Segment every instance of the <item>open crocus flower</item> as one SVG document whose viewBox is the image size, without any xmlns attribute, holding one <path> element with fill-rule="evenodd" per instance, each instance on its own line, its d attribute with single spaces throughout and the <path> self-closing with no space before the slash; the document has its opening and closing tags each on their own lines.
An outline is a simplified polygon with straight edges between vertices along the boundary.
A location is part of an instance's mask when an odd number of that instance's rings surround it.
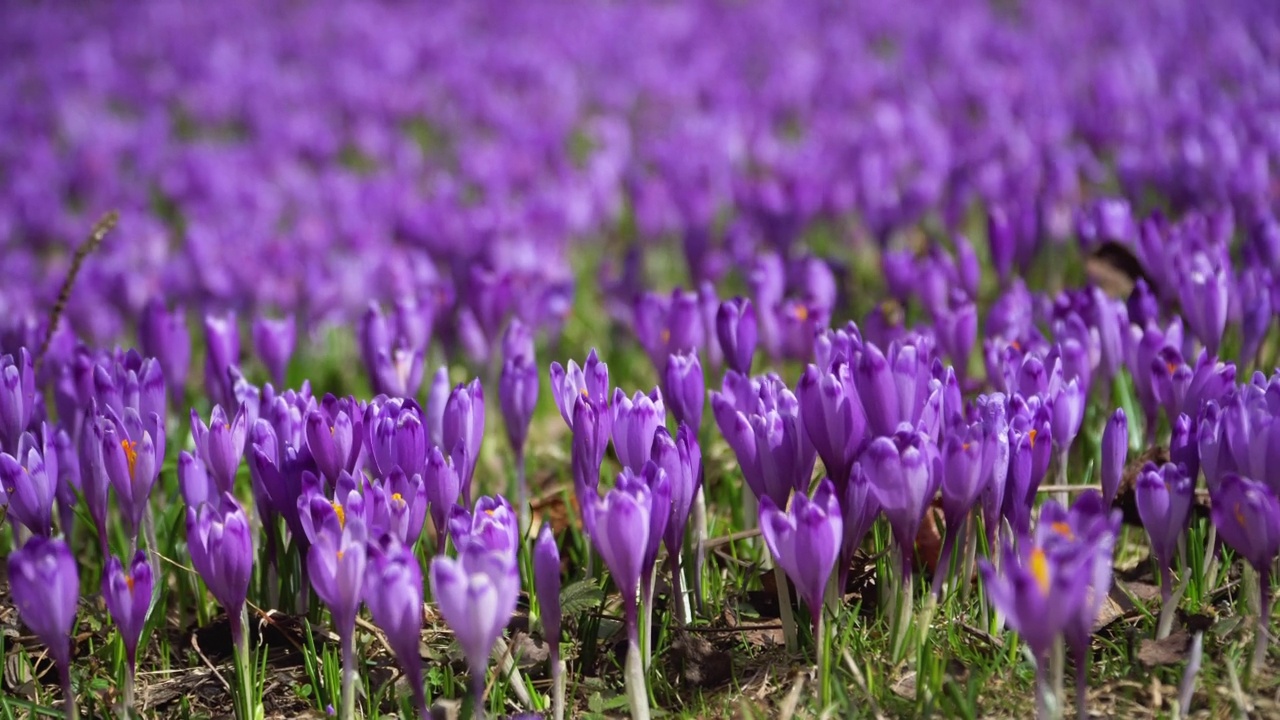
<svg viewBox="0 0 1280 720">
<path fill-rule="evenodd" d="M 580 368 L 575 361 L 570 360 L 567 369 L 554 361 L 550 367 L 550 375 L 552 394 L 564 420 L 572 430 L 574 426 L 574 404 L 578 397 L 582 397 L 595 409 L 598 416 L 605 418 L 602 430 L 603 437 L 607 439 L 610 435 L 608 422 L 612 417 L 609 408 L 609 377 L 607 364 L 600 360 L 594 347 L 590 352 L 584 365 Z"/>
<path fill-rule="evenodd" d="M 428 507 L 427 496 L 423 479 L 418 475 L 409 476 L 397 466 L 383 480 L 362 479 L 362 490 L 366 520 L 370 534 L 376 538 L 386 533 L 395 536 L 399 541 L 411 547 L 415 546 L 423 528 Z"/>
<path fill-rule="evenodd" d="M 102 595 L 108 610 L 119 631 L 126 653 L 127 671 L 124 705 L 127 709 L 132 707 L 133 676 L 136 670 L 137 649 L 150 609 L 154 585 L 152 571 L 145 552 L 140 550 L 136 552 L 127 569 L 115 556 L 110 557 L 105 568 L 102 581 Z"/>
<path fill-rule="evenodd" d="M 905 424 L 893 436 L 876 438 L 867 449 L 862 464 L 871 484 L 871 490 L 889 521 L 900 552 L 901 566 L 904 577 L 911 575 L 915 540 L 928 506 L 938 489 L 940 478 L 935 471 L 936 446 L 922 433 L 910 431 Z"/>
<path fill-rule="evenodd" d="M 328 394 L 319 408 L 311 411 L 305 419 L 305 436 L 306 444 L 318 470 L 326 482 L 335 483 L 342 472 L 353 473 L 357 468 L 363 448 L 363 413 L 353 398 L 340 400 Z"/>
<path fill-rule="evenodd" d="M 387 477 L 395 467 L 400 467 L 406 474 L 413 475 L 422 471 L 428 449 L 427 432 L 422 410 L 415 401 L 396 398 L 390 398 L 381 403 L 365 426 L 365 435 L 363 439 L 373 471 L 377 477 Z"/>
<path fill-rule="evenodd" d="M 456 560 L 446 556 L 438 556 L 432 560 L 430 575 L 432 595 L 467 659 L 475 704 L 479 708 L 485 685 L 485 674 L 490 654 L 514 612 L 520 589 L 520 576 L 514 547 L 492 547 L 483 542 L 470 542 L 461 545 Z"/>
<path fill-rule="evenodd" d="M 17 457 L 0 452 L 0 485 L 7 500 L 9 511 L 15 519 L 36 536 L 51 537 L 53 529 L 53 504 L 57 492 L 58 470 L 58 455 L 53 446 L 53 438 L 47 425 L 42 424 L 43 443 L 38 443 L 33 433 L 22 433 Z"/>
<path fill-rule="evenodd" d="M 131 538 L 136 538 L 164 457 L 164 432 L 161 418 L 153 412 L 144 425 L 143 421 L 132 408 L 126 408 L 123 420 L 113 418 L 112 422 L 104 424 L 101 445 L 101 458 L 126 522 L 126 529 Z"/>
<path fill-rule="evenodd" d="M 241 612 L 244 606 L 253 564 L 253 543 L 248 521 L 238 502 L 229 494 L 224 494 L 220 504 L 205 503 L 198 508 L 187 508 L 187 538 L 192 564 L 212 594 L 227 612 L 235 644 L 239 647 L 242 637 Z"/>
<path fill-rule="evenodd" d="M 201 458 L 220 492 L 233 492 L 235 479 L 245 447 L 247 428 L 245 404 L 241 403 L 234 417 L 229 419 L 221 406 L 216 404 L 211 413 L 210 424 L 206 425 L 193 408 L 191 415 L 191 430 L 197 456 Z"/>
<path fill-rule="evenodd" d="M 823 480 L 811 499 L 805 493 L 795 493 L 790 506 L 785 510 L 778 508 L 769 497 L 762 498 L 760 506 L 760 529 L 771 554 L 795 585 L 800 596 L 809 607 L 815 632 L 822 612 L 823 595 L 840 550 L 843 538 L 843 525 L 834 485 L 829 478 Z"/>
<path fill-rule="evenodd" d="M 455 547 L 460 548 L 471 543 L 478 543 L 495 552 L 515 553 L 519 545 L 519 529 L 517 517 L 509 503 L 503 496 L 483 496 L 476 501 L 474 512 L 459 506 L 453 507 L 448 521 L 449 533 Z"/>
<path fill-rule="evenodd" d="M 68 704 L 68 717 L 75 717 L 74 705 L 75 701 L 70 679 L 70 667 L 73 633 L 79 597 L 79 575 L 74 557 L 66 544 L 61 540 L 35 536 L 9 555 L 7 568 L 13 602 L 23 622 L 47 647 L 57 666 L 62 679 L 65 700 Z"/>
</svg>

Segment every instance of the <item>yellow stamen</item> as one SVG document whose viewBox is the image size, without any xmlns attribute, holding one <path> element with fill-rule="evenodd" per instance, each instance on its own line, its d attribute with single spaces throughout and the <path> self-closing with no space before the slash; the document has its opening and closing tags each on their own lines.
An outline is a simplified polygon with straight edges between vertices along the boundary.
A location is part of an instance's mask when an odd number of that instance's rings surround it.
<svg viewBox="0 0 1280 720">
<path fill-rule="evenodd" d="M 661 332 L 661 342 L 663 345 L 670 343 L 671 333 L 670 329 L 663 329 Z"/>
<path fill-rule="evenodd" d="M 345 528 L 345 511 L 342 504 L 333 501 L 332 506 L 338 520 L 340 528 Z"/>
<path fill-rule="evenodd" d="M 585 387 L 581 389 L 581 395 L 584 397 L 589 397 L 589 395 L 588 391 Z"/>
<path fill-rule="evenodd" d="M 1061 521 L 1053 522 L 1051 526 L 1053 531 L 1069 539 L 1074 539 L 1074 535 L 1068 523 Z"/>
<path fill-rule="evenodd" d="M 135 584 L 134 578 L 130 575 L 125 575 L 125 581 L 128 589 L 131 594 L 133 593 Z"/>
<path fill-rule="evenodd" d="M 1240 503 L 1235 503 L 1234 508 L 1234 516 L 1240 526 L 1244 528 L 1247 524 L 1246 519 L 1241 509 Z"/>
<path fill-rule="evenodd" d="M 495 510 L 493 509 L 487 509 L 486 511 L 485 509 L 485 514 L 491 517 L 495 515 Z"/>
<path fill-rule="evenodd" d="M 336 556 L 337 560 L 341 561 L 342 560 L 344 555 L 344 551 L 340 550 L 336 551 Z"/>
<path fill-rule="evenodd" d="M 802 322 L 809 320 L 809 309 L 804 305 L 797 305 L 794 312 L 796 319 Z"/>
<path fill-rule="evenodd" d="M 1049 565 L 1044 551 L 1040 548 L 1036 548 L 1031 555 L 1031 571 L 1036 581 L 1042 592 L 1047 595 L 1049 591 L 1050 587 Z"/>
<path fill-rule="evenodd" d="M 1168 371 L 1171 375 L 1175 373 L 1178 367 L 1174 362 L 1168 362 L 1167 367 Z"/>
<path fill-rule="evenodd" d="M 1022 346 L 1019 341 L 1015 339 L 1010 342 L 1010 346 L 1016 350 L 1020 352 L 1022 351 Z"/>
<path fill-rule="evenodd" d="M 127 439 L 121 440 L 121 445 L 125 453 L 130 477 L 134 477 L 137 459 L 136 442 Z"/>
<path fill-rule="evenodd" d="M 1030 448 L 1034 450 L 1036 439 L 1038 432 L 1035 428 L 1029 431 L 1029 436 Z"/>
<path fill-rule="evenodd" d="M 403 502 L 402 494 L 398 493 L 393 493 L 392 498 L 391 498 L 393 502 Z"/>
<path fill-rule="evenodd" d="M 962 444 L 962 450 L 967 452 L 970 448 L 970 443 L 966 442 Z"/>
</svg>

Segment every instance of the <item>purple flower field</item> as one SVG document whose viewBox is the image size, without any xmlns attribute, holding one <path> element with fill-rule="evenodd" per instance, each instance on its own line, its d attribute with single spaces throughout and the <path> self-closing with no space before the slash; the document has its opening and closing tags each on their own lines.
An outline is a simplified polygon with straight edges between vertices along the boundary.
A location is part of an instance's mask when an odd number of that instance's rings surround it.
<svg viewBox="0 0 1280 720">
<path fill-rule="evenodd" d="M 1280 717 L 1275 585 L 1280 528 L 1280 6 L 1268 1 L 1048 0 L 671 0 L 82 2 L 14 0 L 0 13 L 0 353 L 0 718 L 771 718 Z"/>
</svg>

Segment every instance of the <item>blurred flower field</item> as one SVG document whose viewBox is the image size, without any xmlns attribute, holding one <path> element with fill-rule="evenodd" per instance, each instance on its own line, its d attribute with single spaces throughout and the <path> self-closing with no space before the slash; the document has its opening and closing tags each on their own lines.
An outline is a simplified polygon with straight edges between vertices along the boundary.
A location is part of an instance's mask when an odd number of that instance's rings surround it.
<svg viewBox="0 0 1280 720">
<path fill-rule="evenodd" d="M 1280 717 L 1274 600 L 1280 521 L 1280 7 L 1267 1 L 729 0 L 188 3 L 57 1 L 0 6 L 0 359 L 0 717 L 242 718 L 835 718 Z"/>
</svg>

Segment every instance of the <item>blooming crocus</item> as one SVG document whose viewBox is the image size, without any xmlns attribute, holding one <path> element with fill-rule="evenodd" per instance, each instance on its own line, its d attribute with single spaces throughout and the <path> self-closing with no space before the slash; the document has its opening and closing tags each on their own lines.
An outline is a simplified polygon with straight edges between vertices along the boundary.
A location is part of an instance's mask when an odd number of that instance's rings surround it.
<svg viewBox="0 0 1280 720">
<path fill-rule="evenodd" d="M 219 314 L 206 314 L 204 318 L 204 327 L 206 343 L 205 378 L 206 390 L 214 404 L 230 407 L 235 406 L 233 380 L 230 370 L 239 365 L 240 351 L 240 340 L 236 317 L 234 313 Z"/>
<path fill-rule="evenodd" d="M 136 668 L 136 655 L 141 636 L 150 610 L 153 590 L 153 574 L 145 551 L 138 550 L 127 569 L 117 557 L 111 556 L 107 561 L 102 579 L 102 595 L 108 610 L 118 630 L 125 649 L 128 668 L 125 707 L 131 706 L 132 678 Z"/>
<path fill-rule="evenodd" d="M 904 578 L 911 575 L 915 540 L 927 509 L 939 486 L 940 479 L 934 469 L 937 451 L 926 435 L 903 428 L 890 437 L 878 437 L 871 442 L 864 455 L 863 466 L 871 483 L 872 491 L 889 521 L 898 544 Z"/>
<path fill-rule="evenodd" d="M 34 536 L 9 555 L 7 567 L 12 598 L 22 622 L 44 643 L 55 662 L 61 677 L 68 718 L 75 718 L 77 714 L 70 675 L 72 641 L 79 596 L 79 576 L 75 558 L 63 540 Z"/>
<path fill-rule="evenodd" d="M 1189 330 L 1202 342 L 1209 354 L 1216 355 L 1227 322 L 1229 300 L 1227 268 L 1220 262 L 1214 262 L 1205 252 L 1195 252 L 1188 258 L 1182 255 L 1175 255 L 1180 259 L 1179 268 L 1182 278 L 1177 284 L 1183 316 L 1186 320 Z"/>
<path fill-rule="evenodd" d="M 716 316 L 716 335 L 729 368 L 742 375 L 750 375 L 752 360 L 756 347 L 758 335 L 755 309 L 751 301 L 745 298 L 735 298 L 722 302 Z"/>
<path fill-rule="evenodd" d="M 423 478 L 423 482 L 429 509 L 436 535 L 437 548 L 442 550 L 445 542 L 445 533 L 449 516 L 461 497 L 461 487 L 457 467 L 463 457 L 455 452 L 455 457 L 446 457 L 438 447 L 433 447 L 428 455 Z"/>
<path fill-rule="evenodd" d="M 651 292 L 642 293 L 636 300 L 633 310 L 633 318 L 637 338 L 660 374 L 664 372 L 668 357 L 674 353 L 691 351 L 702 344 L 703 334 L 699 297 L 696 292 L 682 290 L 676 288 L 668 299 Z"/>
<path fill-rule="evenodd" d="M 424 526 L 428 505 L 425 484 L 420 474 L 409 475 L 396 466 L 385 478 L 371 479 L 366 477 L 361 480 L 366 524 L 370 535 L 376 537 L 390 533 L 399 541 L 411 547 L 415 546 Z"/>
<path fill-rule="evenodd" d="M 817 628 L 821 617 L 823 596 L 839 553 L 843 538 L 843 525 L 834 485 L 828 477 L 820 483 L 812 498 L 801 492 L 794 494 L 790 507 L 784 511 L 776 506 L 769 497 L 762 498 L 759 509 L 761 532 L 773 558 L 795 585 L 799 595 L 810 609 L 816 642 L 822 642 L 817 637 Z"/>
<path fill-rule="evenodd" d="M 756 497 L 771 496 L 776 506 L 784 507 L 792 491 L 807 489 L 817 455 L 804 429 L 798 400 L 775 374 L 749 380 L 731 371 L 726 373 L 723 392 L 712 392 L 712 410 L 721 432 L 737 457 L 745 480 Z"/>
<path fill-rule="evenodd" d="M 412 344 L 404 328 L 395 333 L 394 339 L 380 308 L 372 302 L 362 317 L 357 331 L 363 360 L 375 393 L 396 397 L 410 397 L 415 396 L 422 381 L 423 365 L 423 348 Z"/>
<path fill-rule="evenodd" d="M 34 535 L 48 537 L 52 536 L 53 522 L 53 505 L 57 488 L 57 454 L 47 436 L 42 448 L 38 446 L 32 434 L 25 432 L 16 458 L 6 453 L 0 453 L 0 484 L 7 499 L 9 510 L 13 517 Z M 42 434 L 47 435 L 49 430 L 46 424 Z"/>
<path fill-rule="evenodd" d="M 448 522 L 449 533 L 455 547 L 460 549 L 466 545 L 478 543 L 490 551 L 514 555 L 519 547 L 519 527 L 517 518 L 513 509 L 504 497 L 498 495 L 478 497 L 473 511 L 460 507 L 452 508 Z"/>
<path fill-rule="evenodd" d="M 593 406 L 601 417 L 609 417 L 609 377 L 607 364 L 603 362 L 593 347 L 582 367 L 570 359 L 567 369 L 554 361 L 550 367 L 550 375 L 552 395 L 566 424 L 572 429 L 573 423 L 574 404 L 580 396 Z M 607 420 L 602 432 L 606 440 L 609 436 Z"/>
<path fill-rule="evenodd" d="M 465 450 L 461 463 L 457 468 L 464 505 L 469 505 L 471 501 L 471 484 L 484 435 L 485 417 L 484 392 L 479 380 L 474 378 L 470 383 L 457 385 L 451 393 L 445 408 L 442 427 L 442 447 L 452 453 L 453 449 L 460 446 Z"/>
<path fill-rule="evenodd" d="M 941 476 L 940 487 L 946 533 L 936 569 L 933 584 L 934 595 L 940 595 L 943 579 L 947 575 L 953 549 L 970 511 L 987 487 L 995 461 L 996 446 L 979 421 L 971 425 L 961 425 L 945 433 L 941 450 Z"/>
<path fill-rule="evenodd" d="M 1023 534 L 1029 532 L 1032 512 L 1036 493 L 1047 471 L 1052 445 L 1052 435 L 1048 409 L 1042 406 L 1032 412 L 1028 406 L 1022 406 L 1022 412 L 1015 413 L 1010 422 L 1009 435 L 1010 461 L 1003 510 L 1015 532 Z M 1015 396 L 1014 401 L 1020 403 L 1022 398 Z"/>
<path fill-rule="evenodd" d="M 633 718 L 649 718 L 648 700 L 644 685 L 643 662 L 641 657 L 638 616 L 638 593 L 645 551 L 648 546 L 653 499 L 648 487 L 642 482 L 621 483 L 602 498 L 590 496 L 584 504 L 583 511 L 591 541 L 610 572 L 623 600 L 629 647 L 626 664 L 626 685 Z"/>
<path fill-rule="evenodd" d="M 247 423 L 245 404 L 241 403 L 234 417 L 229 419 L 221 405 L 215 405 L 211 413 L 210 422 L 207 427 L 195 409 L 191 413 L 191 432 L 197 455 L 202 459 L 220 492 L 233 492 L 236 477 L 246 443 Z"/>
<path fill-rule="evenodd" d="M 17 356 L 7 355 L 0 357 L 0 449 L 12 455 L 18 453 L 18 444 L 21 436 L 28 428 L 36 402 L 35 377 L 32 358 L 25 348 L 21 348 Z"/>
<path fill-rule="evenodd" d="M 837 361 L 825 371 L 812 364 L 808 365 L 795 388 L 805 432 L 838 490 L 842 489 L 848 478 L 853 463 L 865 439 L 867 420 L 849 366 L 841 361 Z"/>
<path fill-rule="evenodd" d="M 1118 491 L 1125 467 L 1128 450 L 1128 423 L 1124 408 L 1118 408 L 1109 418 L 1103 431 L 1101 442 L 1100 480 L 1104 502 L 1108 506 L 1112 505 Z"/>
<path fill-rule="evenodd" d="M 1158 469 L 1154 463 L 1146 463 L 1136 481 L 1135 493 L 1138 512 L 1150 542 L 1151 552 L 1160 567 L 1162 600 L 1163 605 L 1158 637 L 1162 637 L 1169 631 L 1164 618 L 1172 613 L 1173 578 L 1172 571 L 1178 544 L 1189 524 L 1194 492 L 1194 482 L 1184 466 L 1167 463 Z"/>
<path fill-rule="evenodd" d="M 706 393 L 705 378 L 696 350 L 671 354 L 667 362 L 663 382 L 663 398 L 676 423 L 686 423 L 697 430 L 701 425 Z"/>
<path fill-rule="evenodd" d="M 430 574 L 431 591 L 442 616 L 454 634 L 469 665 L 471 687 L 476 708 L 481 706 L 485 683 L 485 674 L 491 652 L 515 610 L 520 589 L 520 575 L 516 557 L 516 548 L 491 548 L 482 543 L 468 543 L 459 547 L 458 557 L 438 556 L 432 559 Z"/>
<path fill-rule="evenodd" d="M 553 687 L 553 700 L 555 717 L 559 720 L 564 717 L 564 693 L 562 671 L 560 660 L 560 639 L 562 615 L 562 608 L 560 603 L 561 579 L 560 555 L 550 525 L 544 523 L 533 549 L 533 568 L 534 588 L 538 602 L 544 640 L 548 648 Z"/>
<path fill-rule="evenodd" d="M 1232 473 L 1223 476 L 1216 491 L 1211 491 L 1211 518 L 1222 540 L 1250 564 L 1258 574 L 1260 596 L 1258 626 L 1250 672 L 1255 676 L 1265 661 L 1270 632 L 1272 599 L 1271 566 L 1280 550 L 1280 501 L 1270 487 L 1264 484 Z"/>
<path fill-rule="evenodd" d="M 421 408 L 412 400 L 393 398 L 385 401 L 365 424 L 364 443 L 375 474 L 380 477 L 387 477 L 397 466 L 410 475 L 422 472 L 425 461 L 428 446 L 426 429 Z"/>
<path fill-rule="evenodd" d="M 637 391 L 633 398 L 628 398 L 621 388 L 617 388 L 614 394 L 612 410 L 612 442 L 621 466 L 639 474 L 650 455 L 654 434 L 658 427 L 665 424 L 665 408 L 661 391 L 656 387 L 648 394 Z"/>
<path fill-rule="evenodd" d="M 205 582 L 210 592 L 226 611 L 231 623 L 233 635 L 238 638 L 241 631 L 239 618 L 246 599 L 253 561 L 252 539 L 248 521 L 238 502 L 231 494 L 225 493 L 220 504 L 205 503 L 197 508 L 187 508 L 187 538 L 192 564 Z"/>
<path fill-rule="evenodd" d="M 160 298 L 154 298 L 147 303 L 140 318 L 138 331 L 139 347 L 146 356 L 156 358 L 162 369 L 175 403 L 182 397 L 191 363 L 191 337 L 183 311 L 179 308 L 170 311 Z"/>
<path fill-rule="evenodd" d="M 358 517 L 353 517 L 335 532 L 331 528 L 319 533 L 306 556 L 310 582 L 317 595 L 328 607 L 333 617 L 334 628 L 340 640 L 343 662 L 342 695 L 343 719 L 351 719 L 354 706 L 354 683 L 356 672 L 353 645 L 356 619 L 364 594 L 363 588 L 366 577 L 366 550 L 368 538 L 364 522 Z"/>
<path fill-rule="evenodd" d="M 499 400 L 507 436 L 519 465 L 523 465 L 524 446 L 530 422 L 537 404 L 539 389 L 539 380 L 534 358 L 532 337 L 524 325 L 517 320 L 512 320 L 504 336 L 504 360 L 499 382 Z"/>
<path fill-rule="evenodd" d="M 421 567 L 412 550 L 390 537 L 384 537 L 382 541 L 370 544 L 366 567 L 364 600 L 376 625 L 382 630 L 412 690 L 416 707 L 422 719 L 428 717 L 422 679 L 422 663 L 419 651 L 420 635 L 423 619 L 423 580 Z"/>
<path fill-rule="evenodd" d="M 254 319 L 251 331 L 255 351 L 275 383 L 282 386 L 285 381 L 285 373 L 296 342 L 296 326 L 294 316 L 289 315 L 282 318 L 274 318 L 259 316 Z"/>
<path fill-rule="evenodd" d="M 160 418 L 152 413 L 145 427 L 133 408 L 127 408 L 122 421 L 108 423 L 104 426 L 101 444 L 101 457 L 126 523 L 127 533 L 135 540 L 163 459 L 164 447 L 164 432 Z"/>
</svg>

